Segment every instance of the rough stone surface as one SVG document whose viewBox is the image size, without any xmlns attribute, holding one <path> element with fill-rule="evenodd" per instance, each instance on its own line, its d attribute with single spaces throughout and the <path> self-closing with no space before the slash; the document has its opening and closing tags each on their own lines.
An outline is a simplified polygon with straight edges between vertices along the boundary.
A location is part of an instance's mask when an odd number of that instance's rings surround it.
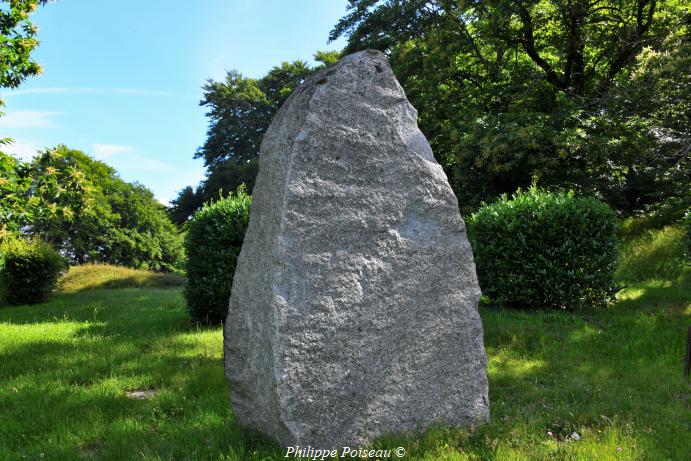
<svg viewBox="0 0 691 461">
<path fill-rule="evenodd" d="M 225 331 L 225 365 L 235 417 L 239 423 L 273 436 L 279 443 L 323 448 L 364 445 L 382 434 L 421 430 L 432 424 L 472 425 L 489 420 L 488 388 L 482 326 L 476 305 L 480 294 L 472 255 L 457 202 L 445 175 L 416 123 L 416 110 L 409 104 L 383 53 L 368 51 L 351 55 L 319 73 L 299 87 L 278 112 L 263 140 L 249 226 L 237 265 Z"/>
</svg>

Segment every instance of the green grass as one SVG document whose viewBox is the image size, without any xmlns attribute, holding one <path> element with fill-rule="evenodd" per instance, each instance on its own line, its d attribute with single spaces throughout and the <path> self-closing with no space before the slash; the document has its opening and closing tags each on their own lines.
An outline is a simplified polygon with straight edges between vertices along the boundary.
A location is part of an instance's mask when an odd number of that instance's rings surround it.
<svg viewBox="0 0 691 461">
<path fill-rule="evenodd" d="M 179 288 L 84 289 L 95 285 L 75 282 L 67 293 L 58 294 L 46 304 L 0 308 L 0 460 L 74 460 L 85 459 L 124 460 L 283 460 L 283 448 L 234 424 L 223 373 L 221 328 L 196 328 L 188 320 Z M 658 256 L 646 256 L 644 244 L 625 243 L 621 267 L 630 267 L 626 287 L 612 307 L 596 311 L 523 311 L 481 306 L 489 364 L 491 423 L 475 430 L 432 428 L 421 436 L 384 438 L 374 446 L 405 446 L 408 460 L 514 460 L 553 459 L 576 460 L 686 460 L 691 452 L 689 386 L 682 376 L 686 330 L 691 318 L 691 288 L 687 276 L 669 278 L 643 277 L 639 269 L 657 258 L 670 259 L 677 254 L 651 251 Z M 127 392 L 153 389 L 154 397 L 134 400 Z M 679 235 L 649 238 L 673 246 Z M 569 438 L 575 431 L 581 437 L 577 442 Z"/>
<path fill-rule="evenodd" d="M 646 230 L 635 236 L 624 240 L 620 246 L 620 259 L 617 278 L 625 283 L 630 282 L 654 280 L 671 280 L 679 282 L 689 278 L 691 271 L 691 265 L 686 254 L 686 231 L 683 226 L 678 224 L 654 230 Z"/>
<path fill-rule="evenodd" d="M 240 429 L 232 420 L 222 363 L 222 336 L 220 328 L 199 329 L 189 324 L 178 289 L 119 289 L 60 294 L 47 304 L 0 309 L 0 460 L 31 459 L 60 460 L 83 459 L 153 460 L 160 459 L 282 459 L 281 448 Z M 691 313 L 689 290 L 657 281 L 629 287 L 611 309 L 588 313 L 510 311 L 486 307 L 482 309 L 488 351 L 492 424 L 476 431 L 434 429 L 420 439 L 388 441 L 408 447 L 409 459 L 558 459 L 683 459 L 690 452 L 688 387 L 682 377 L 682 361 L 686 327 Z M 156 395 L 147 401 L 129 398 L 126 391 L 156 389 Z M 583 438 L 576 442 L 565 439 L 575 431 Z"/>
<path fill-rule="evenodd" d="M 59 283 L 61 291 L 72 292 L 98 288 L 157 288 L 178 287 L 184 285 L 185 279 L 179 275 L 170 273 L 161 273 L 105 264 L 85 264 L 70 267 L 68 271 L 61 279 Z"/>
</svg>

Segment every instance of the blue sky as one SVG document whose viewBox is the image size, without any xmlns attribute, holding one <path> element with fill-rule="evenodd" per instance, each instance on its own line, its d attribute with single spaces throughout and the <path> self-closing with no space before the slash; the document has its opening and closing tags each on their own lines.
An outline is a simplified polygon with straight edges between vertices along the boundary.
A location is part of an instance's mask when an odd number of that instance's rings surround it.
<svg viewBox="0 0 691 461">
<path fill-rule="evenodd" d="M 248 76 L 260 77 L 276 64 L 297 59 L 313 62 L 312 55 L 316 50 L 339 49 L 344 45 L 343 39 L 327 45 L 329 31 L 346 10 L 346 0 L 202 0 L 194 2 L 180 0 L 156 1 L 127 0 L 109 1 L 79 0 L 60 0 L 39 9 L 32 17 L 39 30 L 40 45 L 33 55 L 43 67 L 43 74 L 25 81 L 18 90 L 2 91 L 6 114 L 0 118 L 0 137 L 13 137 L 16 143 L 2 150 L 26 159 L 39 149 L 62 144 L 84 151 L 116 168 L 124 180 L 144 183 L 163 202 L 170 201 L 183 186 L 197 184 L 204 175 L 203 161 L 192 159 L 194 152 L 204 142 L 207 123 L 203 108 L 198 105 L 202 95 L 201 87 L 208 78 L 223 80 L 226 70 L 235 69 Z"/>
</svg>

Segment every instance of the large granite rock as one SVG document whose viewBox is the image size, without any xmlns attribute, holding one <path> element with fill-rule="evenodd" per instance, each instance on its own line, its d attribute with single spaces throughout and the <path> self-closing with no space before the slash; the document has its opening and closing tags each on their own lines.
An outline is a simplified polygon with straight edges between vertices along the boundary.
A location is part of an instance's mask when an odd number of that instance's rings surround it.
<svg viewBox="0 0 691 461">
<path fill-rule="evenodd" d="M 278 112 L 264 138 L 248 228 L 235 273 L 225 333 L 225 365 L 235 417 L 239 423 L 271 435 L 285 446 L 298 445 L 324 448 L 362 445 L 385 433 L 418 430 L 436 423 L 465 426 L 488 421 L 488 388 L 482 326 L 476 305 L 480 294 L 471 250 L 455 196 L 416 122 L 416 110 L 409 104 L 383 53 L 368 51 L 351 55 L 314 76 L 296 90 Z"/>
</svg>

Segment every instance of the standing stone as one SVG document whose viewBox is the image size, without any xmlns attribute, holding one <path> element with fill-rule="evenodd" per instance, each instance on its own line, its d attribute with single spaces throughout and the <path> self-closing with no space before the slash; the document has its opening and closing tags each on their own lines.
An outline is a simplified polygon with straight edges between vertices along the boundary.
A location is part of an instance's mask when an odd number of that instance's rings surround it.
<svg viewBox="0 0 691 461">
<path fill-rule="evenodd" d="M 293 93 L 276 115 L 263 140 L 249 224 L 236 269 L 225 331 L 225 365 L 236 422 L 272 436 L 286 447 L 296 445 L 329 448 L 360 446 L 383 434 L 420 430 L 434 424 L 469 426 L 489 420 L 487 379 L 482 324 L 476 307 L 480 293 L 471 250 L 456 199 L 441 168 L 416 123 L 417 111 L 411 106 L 383 54 L 372 50 L 353 54 L 314 75 Z"/>
</svg>

